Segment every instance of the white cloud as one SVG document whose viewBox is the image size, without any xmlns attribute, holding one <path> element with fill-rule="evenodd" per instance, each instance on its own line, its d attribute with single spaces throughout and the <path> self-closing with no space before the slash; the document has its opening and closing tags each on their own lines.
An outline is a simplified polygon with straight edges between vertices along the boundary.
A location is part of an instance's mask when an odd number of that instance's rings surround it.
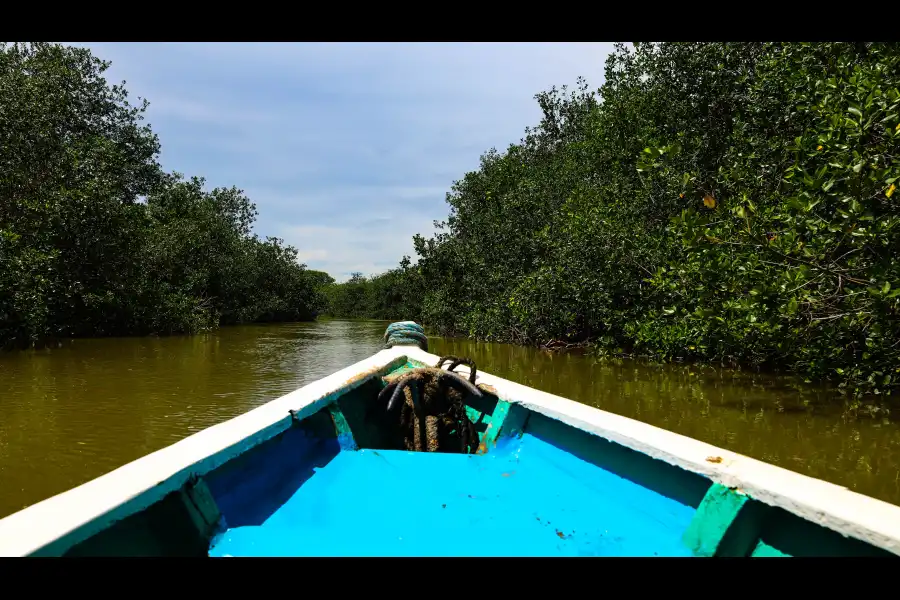
<svg viewBox="0 0 900 600">
<path fill-rule="evenodd" d="M 343 280 L 351 271 L 380 272 L 395 265 L 404 254 L 412 254 L 412 235 L 432 233 L 432 220 L 445 218 L 449 209 L 443 200 L 454 179 L 477 167 L 480 154 L 492 147 L 502 149 L 521 138 L 527 125 L 535 125 L 541 116 L 533 95 L 552 86 L 573 85 L 580 74 L 595 87 L 601 83 L 604 59 L 612 43 L 324 43 L 302 44 L 272 43 L 91 43 L 96 56 L 113 61 L 107 79 L 116 82 L 125 79 L 131 95 L 149 98 L 148 120 L 163 142 L 162 164 L 168 169 L 205 177 L 210 187 L 235 185 L 245 190 L 259 208 L 258 234 L 281 236 L 298 248 L 307 263 Z"/>
<path fill-rule="evenodd" d="M 373 223 L 342 226 L 288 226 L 281 229 L 278 234 L 288 243 L 298 248 L 298 259 L 312 269 L 326 270 L 339 282 L 346 281 L 354 271 L 369 275 L 381 273 L 396 267 L 402 255 L 413 255 L 412 234 L 396 233 L 396 221 L 390 220 L 382 224 Z M 432 222 L 408 220 L 402 223 L 401 229 L 421 232 L 424 236 L 433 233 Z"/>
</svg>

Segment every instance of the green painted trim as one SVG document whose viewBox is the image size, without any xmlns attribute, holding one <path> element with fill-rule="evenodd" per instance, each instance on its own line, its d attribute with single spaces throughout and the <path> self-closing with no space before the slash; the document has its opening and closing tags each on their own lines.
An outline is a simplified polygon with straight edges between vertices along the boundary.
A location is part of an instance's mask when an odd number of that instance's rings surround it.
<svg viewBox="0 0 900 600">
<path fill-rule="evenodd" d="M 212 494 L 202 478 L 197 479 L 185 485 L 181 491 L 181 500 L 199 536 L 207 542 L 220 528 L 222 517 L 215 500 Z"/>
<path fill-rule="evenodd" d="M 487 451 L 491 446 L 495 445 L 509 411 L 510 407 L 510 403 L 498 399 L 495 407 L 491 415 L 491 420 L 483 434 L 481 440 L 480 447 Z"/>
<path fill-rule="evenodd" d="M 499 438 L 501 435 L 505 437 L 521 437 L 524 433 L 528 421 L 531 414 L 529 410 L 517 404 L 510 403 L 500 400 L 505 406 L 505 414 L 496 437 Z"/>
<path fill-rule="evenodd" d="M 419 361 L 408 359 L 405 363 L 396 369 L 390 374 L 397 374 L 409 371 L 418 368 L 428 368 L 434 365 L 428 365 Z"/>
<path fill-rule="evenodd" d="M 335 428 L 335 431 L 341 450 L 358 450 L 359 447 L 354 437 L 351 429 L 343 413 L 337 403 L 336 401 L 328 406 L 328 410 Z"/>
<path fill-rule="evenodd" d="M 697 556 L 706 557 L 721 555 L 719 551 L 723 541 L 741 511 L 749 500 L 748 496 L 734 491 L 715 482 L 708 490 L 700 504 L 694 517 L 682 538 L 687 547 Z"/>
<path fill-rule="evenodd" d="M 765 543 L 764 541 L 760 540 L 751 554 L 752 557 L 790 557 L 790 555 L 779 550 Z"/>
</svg>

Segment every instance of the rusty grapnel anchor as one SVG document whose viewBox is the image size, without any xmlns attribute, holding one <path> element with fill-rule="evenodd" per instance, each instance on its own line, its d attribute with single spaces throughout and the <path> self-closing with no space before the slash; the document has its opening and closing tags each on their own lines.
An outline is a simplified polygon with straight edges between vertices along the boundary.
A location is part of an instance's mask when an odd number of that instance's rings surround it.
<svg viewBox="0 0 900 600">
<path fill-rule="evenodd" d="M 470 395 L 479 398 L 484 394 L 474 385 L 476 370 L 473 360 L 447 356 L 440 359 L 435 367 L 417 368 L 406 373 L 390 383 L 379 393 L 376 404 L 384 410 L 397 427 L 398 438 L 402 436 L 404 449 L 412 451 L 445 452 L 473 454 L 477 451 L 479 440 L 475 426 L 466 413 L 466 400 Z M 470 367 L 470 376 L 467 380 L 452 370 L 462 363 Z M 446 363 L 450 363 L 447 370 L 440 368 Z"/>
</svg>

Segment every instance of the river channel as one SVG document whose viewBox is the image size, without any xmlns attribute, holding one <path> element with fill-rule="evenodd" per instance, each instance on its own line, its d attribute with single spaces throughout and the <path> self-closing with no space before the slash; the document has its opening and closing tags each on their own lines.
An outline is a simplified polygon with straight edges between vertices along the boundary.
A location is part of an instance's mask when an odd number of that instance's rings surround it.
<svg viewBox="0 0 900 600">
<path fill-rule="evenodd" d="M 57 349 L 0 354 L 0 517 L 78 485 L 198 431 L 236 416 L 379 351 L 386 322 L 325 320 L 314 323 L 239 326 L 191 337 L 85 339 L 68 341 Z M 900 505 L 900 414 L 852 414 L 834 391 L 805 384 L 796 379 L 721 369 L 677 365 L 655 366 L 636 361 L 600 361 L 579 353 L 554 354 L 532 348 L 431 337 L 430 352 L 472 357 L 480 370 L 685 435 Z"/>
</svg>

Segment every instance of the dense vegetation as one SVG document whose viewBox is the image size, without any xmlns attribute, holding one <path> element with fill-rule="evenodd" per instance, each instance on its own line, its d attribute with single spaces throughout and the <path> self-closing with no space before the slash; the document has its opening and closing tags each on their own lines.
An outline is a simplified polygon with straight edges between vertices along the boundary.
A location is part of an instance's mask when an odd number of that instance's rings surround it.
<svg viewBox="0 0 900 600">
<path fill-rule="evenodd" d="M 336 317 L 392 320 L 414 318 L 421 318 L 421 304 L 420 287 L 416 285 L 420 280 L 416 269 L 410 267 L 410 258 L 404 257 L 399 268 L 378 275 L 367 277 L 360 273 L 353 273 L 348 281 L 340 284 L 331 283 L 322 289 L 326 298 L 326 313 Z"/>
<path fill-rule="evenodd" d="M 451 213 L 434 238 L 414 237 L 418 261 L 372 279 L 358 277 L 329 291 L 332 314 L 417 319 L 444 333 L 523 343 L 590 342 L 602 352 L 644 354 L 663 359 L 706 360 L 765 367 L 785 367 L 810 377 L 835 379 L 854 392 L 891 393 L 900 379 L 900 209 L 898 152 L 900 139 L 900 46 L 894 43 L 643 43 L 619 48 L 608 58 L 603 87 L 594 94 L 582 82 L 575 91 L 553 89 L 537 96 L 544 119 L 503 153 L 491 150 L 482 157 L 480 168 L 456 182 L 447 198 Z"/>
<path fill-rule="evenodd" d="M 238 188 L 206 190 L 203 180 L 164 172 L 158 163 L 159 139 L 142 121 L 148 103 L 131 105 L 123 86 L 109 85 L 102 76 L 108 65 L 84 49 L 40 43 L 0 45 L 0 347 L 25 346 L 67 336 L 193 332 L 228 323 L 310 319 L 326 307 L 336 316 L 421 320 L 442 333 L 521 343 L 590 343 L 601 352 L 646 354 L 660 359 L 705 360 L 764 367 L 785 367 L 813 378 L 832 378 L 856 392 L 890 393 L 898 384 L 900 357 L 900 230 L 898 146 L 900 140 L 900 46 L 894 43 L 670 43 L 621 46 L 608 58 L 602 89 L 555 89 L 536 95 L 544 118 L 518 143 L 482 156 L 480 168 L 455 183 L 449 193 L 450 215 L 433 238 L 414 237 L 417 263 L 405 257 L 397 269 L 370 278 L 357 274 L 343 285 L 298 263 L 296 250 L 274 238 L 260 239 L 251 232 L 257 209 Z"/>
<path fill-rule="evenodd" d="M 156 160 L 161 146 L 149 127 L 141 123 L 147 104 L 131 105 L 123 86 L 108 85 L 102 75 L 109 65 L 86 50 L 45 43 L 0 45 L 0 347 L 26 346 L 68 336 L 193 332 L 223 324 L 258 321 L 311 319 L 324 305 L 320 287 L 332 280 L 325 274 L 307 271 L 296 260 L 296 250 L 271 237 L 260 241 L 250 230 L 256 216 L 255 206 L 238 188 L 205 190 L 202 179 L 164 173 Z"/>
</svg>

